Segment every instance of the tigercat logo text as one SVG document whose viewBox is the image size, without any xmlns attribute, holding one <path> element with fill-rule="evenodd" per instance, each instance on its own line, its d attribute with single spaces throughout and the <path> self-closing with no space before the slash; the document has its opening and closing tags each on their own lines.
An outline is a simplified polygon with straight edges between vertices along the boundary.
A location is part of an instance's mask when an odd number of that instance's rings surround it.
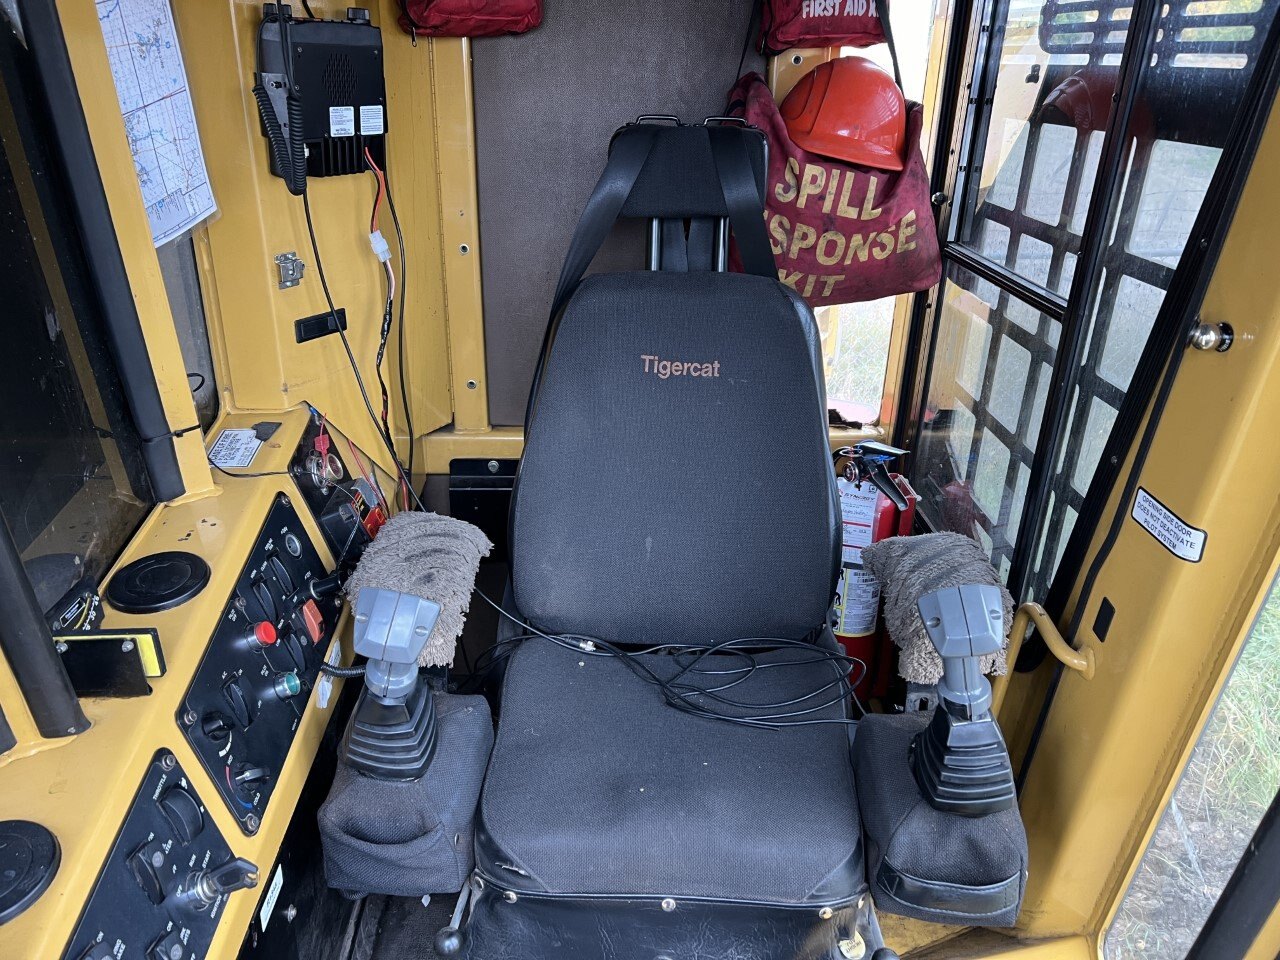
<svg viewBox="0 0 1280 960">
<path fill-rule="evenodd" d="M 720 377 L 720 361 L 703 362 L 662 359 L 655 355 L 641 355 L 644 373 L 653 374 L 664 380 L 674 376 L 709 377 Z"/>
</svg>

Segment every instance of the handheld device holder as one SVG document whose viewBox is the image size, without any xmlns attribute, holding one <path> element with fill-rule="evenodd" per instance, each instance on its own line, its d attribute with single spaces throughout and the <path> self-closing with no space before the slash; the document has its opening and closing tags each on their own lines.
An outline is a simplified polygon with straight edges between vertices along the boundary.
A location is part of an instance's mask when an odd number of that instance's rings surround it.
<svg viewBox="0 0 1280 960">
<path fill-rule="evenodd" d="M 367 777 L 386 780 L 415 780 L 422 777 L 432 760 L 437 742 L 436 718 L 430 688 L 419 673 L 418 658 L 428 640 L 442 607 L 435 601 L 388 589 L 362 588 L 355 604 L 354 653 L 367 657 L 363 688 L 340 746 L 339 759 Z"/>
<path fill-rule="evenodd" d="M 974 584 L 949 588 L 925 595 L 917 603 L 927 633 L 943 661 L 943 676 L 938 686 L 939 701 L 930 724 L 912 739 L 910 750 L 911 771 L 927 802 L 937 810 L 977 818 L 1013 807 L 1017 799 L 1008 751 L 991 709 L 991 686 L 980 670 L 980 657 L 998 652 L 1003 642 L 1003 608 L 998 587 Z"/>
</svg>

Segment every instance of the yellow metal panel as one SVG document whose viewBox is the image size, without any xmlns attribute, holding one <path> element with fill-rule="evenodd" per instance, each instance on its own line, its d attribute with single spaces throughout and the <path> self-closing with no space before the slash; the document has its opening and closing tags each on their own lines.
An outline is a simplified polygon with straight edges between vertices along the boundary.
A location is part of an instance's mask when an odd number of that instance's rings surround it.
<svg viewBox="0 0 1280 960">
<path fill-rule="evenodd" d="M 214 491 L 191 391 L 138 182 L 93 0 L 60 0 L 58 7 L 83 108 L 151 362 L 170 429 L 184 432 L 174 441 L 186 493 L 184 499 L 205 496 Z"/>
<path fill-rule="evenodd" d="M 1091 681 L 1069 672 L 1061 682 L 1020 800 L 1031 845 L 1031 874 L 1020 929 L 1031 936 L 1100 931 L 1119 899 L 1268 587 L 1280 546 L 1280 449 L 1274 442 L 1274 412 L 1280 404 L 1280 280 L 1274 268 L 1273 231 L 1280 214 L 1280 119 L 1273 113 L 1201 313 L 1207 320 L 1231 322 L 1238 336 L 1228 354 L 1190 352 L 1184 360 L 1141 478 L 1142 484 L 1184 520 L 1209 532 L 1203 561 L 1193 564 L 1178 559 L 1128 518 L 1087 603 L 1076 647 L 1093 649 L 1097 671 Z M 1117 608 L 1106 645 L 1088 629 L 1104 596 Z M 1213 469 L 1190 469 L 1188 437 L 1196 439 L 1195 461 Z M 1025 678 L 1016 678 L 1005 713 Z"/>
<path fill-rule="evenodd" d="M 132 699 L 88 699 L 81 702 L 93 725 L 88 732 L 61 742 L 61 748 L 15 759 L 6 754 L 0 772 L 0 789 L 6 817 L 29 818 L 52 829 L 62 845 L 62 864 L 48 891 L 27 912 L 0 928 L 0 956 L 42 958 L 60 956 L 153 753 L 162 746 L 172 750 L 192 780 L 211 817 L 236 854 L 257 863 L 264 878 L 274 860 L 337 696 L 322 710 L 313 700 L 305 711 L 289 759 L 279 777 L 259 834 L 244 837 L 176 725 L 175 713 L 276 493 L 297 494 L 288 477 L 232 478 L 218 474 L 223 496 L 156 507 L 117 565 L 160 550 L 181 549 L 196 553 L 209 563 L 213 576 L 198 596 L 171 611 L 132 617 L 106 607 L 103 628 L 124 631 L 143 626 L 158 629 L 168 668 L 166 676 L 152 680 L 152 696 Z M 209 957 L 235 957 L 260 895 L 260 890 L 233 893 L 220 923 Z M 304 410 L 278 415 L 283 425 L 259 453 L 254 465 L 258 471 L 284 470 L 306 423 Z M 307 509 L 298 514 L 326 564 L 333 560 Z M 224 417 L 216 426 L 249 426 L 265 417 L 260 412 Z M 7 691 L 7 671 L 0 670 L 0 695 Z"/>
<path fill-rule="evenodd" d="M 437 116 L 437 157 L 440 196 L 440 228 L 443 238 L 443 274 L 448 314 L 448 338 L 455 413 L 454 427 L 457 432 L 488 431 L 489 423 L 481 282 L 475 134 L 470 45 L 466 39 L 436 39 L 429 41 L 432 86 Z"/>
<path fill-rule="evenodd" d="M 339 338 L 331 336 L 301 345 L 295 342 L 294 320 L 328 310 L 306 228 L 302 200 L 290 195 L 281 180 L 269 175 L 267 150 L 251 90 L 262 4 L 245 0 L 176 3 L 175 16 L 184 39 L 184 54 L 219 213 L 197 239 L 197 254 L 219 380 L 231 409 L 284 410 L 304 401 L 312 403 L 388 470 L 391 463 L 364 405 Z M 406 356 L 415 430 L 422 434 L 450 420 L 443 294 L 439 278 L 438 197 L 434 174 L 433 102 L 427 49 L 413 46 L 394 24 L 395 0 L 383 0 L 372 13 L 383 24 L 388 107 L 388 168 L 408 252 Z M 374 365 L 385 294 L 384 274 L 368 243 L 369 219 L 375 193 L 374 177 L 369 175 L 311 179 L 308 186 L 320 253 L 335 304 L 347 310 L 348 336 L 375 409 L 380 405 Z M 394 334 L 384 367 L 390 388 L 392 432 L 400 439 L 406 435 L 394 362 L 398 352 Z M 274 256 L 293 250 L 308 265 L 301 285 L 280 291 Z M 317 16 L 342 16 L 343 3 L 313 3 Z M 394 228 L 384 205 L 379 226 L 395 252 Z"/>
<path fill-rule="evenodd" d="M 1277 906 L 1268 919 L 1245 956 L 1244 960 L 1273 960 L 1280 955 L 1280 906 Z"/>
<path fill-rule="evenodd" d="M 1034 942 L 1017 941 L 1006 935 L 992 930 L 975 930 L 932 947 L 904 954 L 905 960 L 985 960 L 990 957 L 1005 960 L 1098 960 L 1098 953 L 1084 937 L 1074 937 Z"/>
</svg>

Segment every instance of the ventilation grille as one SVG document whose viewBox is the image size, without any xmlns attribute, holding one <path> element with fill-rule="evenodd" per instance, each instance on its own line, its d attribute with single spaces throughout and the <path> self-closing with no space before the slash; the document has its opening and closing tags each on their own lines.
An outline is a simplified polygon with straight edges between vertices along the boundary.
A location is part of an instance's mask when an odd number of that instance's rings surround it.
<svg viewBox="0 0 1280 960">
<path fill-rule="evenodd" d="M 343 53 L 332 53 L 327 60 L 322 76 L 324 86 L 330 105 L 349 105 L 354 102 L 357 79 L 355 68 L 349 56 Z"/>
</svg>

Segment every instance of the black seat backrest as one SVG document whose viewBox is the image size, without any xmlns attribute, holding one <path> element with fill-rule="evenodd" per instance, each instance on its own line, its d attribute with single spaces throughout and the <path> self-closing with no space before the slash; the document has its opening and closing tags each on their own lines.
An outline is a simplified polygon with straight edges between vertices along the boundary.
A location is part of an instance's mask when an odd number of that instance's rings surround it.
<svg viewBox="0 0 1280 960">
<path fill-rule="evenodd" d="M 561 291 L 533 398 L 512 512 L 512 585 L 517 609 L 539 629 L 629 643 L 703 643 L 747 636 L 800 638 L 824 624 L 839 562 L 839 516 L 827 434 L 821 359 L 812 313 L 797 295 L 771 275 L 704 272 L 646 272 L 599 274 L 577 281 L 591 256 L 578 247 L 584 232 L 596 246 L 603 237 L 597 200 L 604 190 L 608 223 L 620 212 L 658 140 L 706 130 L 701 149 L 715 162 L 690 164 L 687 176 L 716 176 L 716 204 L 680 208 L 688 218 L 729 216 L 744 262 L 772 275 L 764 229 L 760 189 L 743 145 L 753 130 L 684 127 L 645 132 L 648 148 L 618 143 L 575 237 Z M 618 177 L 618 156 L 629 154 L 630 175 Z M 630 215 L 657 215 L 632 203 Z M 684 197 L 700 192 L 685 183 Z"/>
</svg>

